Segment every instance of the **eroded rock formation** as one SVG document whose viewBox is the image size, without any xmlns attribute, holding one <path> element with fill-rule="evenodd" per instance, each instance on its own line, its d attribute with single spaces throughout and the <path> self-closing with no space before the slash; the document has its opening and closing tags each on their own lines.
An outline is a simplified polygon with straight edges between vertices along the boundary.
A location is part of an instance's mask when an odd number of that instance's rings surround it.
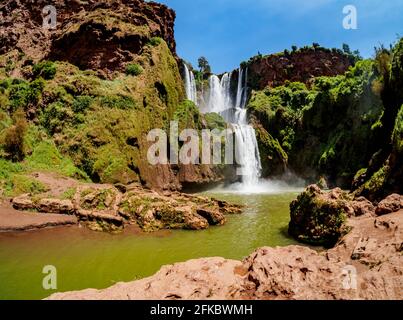
<svg viewBox="0 0 403 320">
<path fill-rule="evenodd" d="M 78 185 L 72 199 L 64 199 L 50 198 L 45 196 L 39 197 L 33 197 L 28 194 L 16 197 L 12 200 L 12 204 L 15 209 L 24 211 L 28 210 L 49 213 L 75 215 L 80 222 L 92 230 L 113 232 L 121 230 L 125 225 L 132 224 L 139 225 L 146 233 L 162 229 L 181 229 L 198 230 L 205 229 L 212 225 L 223 225 L 226 221 L 225 215 L 241 213 L 241 206 L 227 203 L 227 202 L 200 196 L 194 196 L 177 192 L 166 192 L 162 193 L 142 188 L 136 185 L 125 186 L 123 193 L 113 186 L 107 185 L 85 185 Z"/>
</svg>

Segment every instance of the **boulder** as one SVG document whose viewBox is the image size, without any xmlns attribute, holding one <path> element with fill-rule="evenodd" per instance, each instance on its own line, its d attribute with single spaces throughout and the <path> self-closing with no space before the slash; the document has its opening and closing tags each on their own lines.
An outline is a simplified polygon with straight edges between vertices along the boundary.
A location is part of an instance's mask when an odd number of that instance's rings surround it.
<svg viewBox="0 0 403 320">
<path fill-rule="evenodd" d="M 396 194 L 392 194 L 383 200 L 379 203 L 376 209 L 376 215 L 379 215 L 377 216 L 388 214 L 399 211 L 401 209 L 403 209 L 403 196 Z"/>
<path fill-rule="evenodd" d="M 353 200 L 350 204 L 354 211 L 355 216 L 374 216 L 375 214 L 375 206 L 368 200 L 364 197 L 359 197 Z"/>
<path fill-rule="evenodd" d="M 333 246 L 342 235 L 346 233 L 347 229 L 344 224 L 347 216 L 354 215 L 354 211 L 348 202 L 349 198 L 347 194 L 338 188 L 334 189 L 329 192 L 324 192 L 316 185 L 311 185 L 290 204 L 290 213 L 291 219 L 289 225 L 289 234 L 300 241 L 316 245 Z"/>
<path fill-rule="evenodd" d="M 218 209 L 214 209 L 207 207 L 199 207 L 201 208 L 197 208 L 197 214 L 201 216 L 207 220 L 210 225 L 223 225 L 226 221 L 226 220 L 225 216 L 221 213 L 220 213 Z"/>
</svg>

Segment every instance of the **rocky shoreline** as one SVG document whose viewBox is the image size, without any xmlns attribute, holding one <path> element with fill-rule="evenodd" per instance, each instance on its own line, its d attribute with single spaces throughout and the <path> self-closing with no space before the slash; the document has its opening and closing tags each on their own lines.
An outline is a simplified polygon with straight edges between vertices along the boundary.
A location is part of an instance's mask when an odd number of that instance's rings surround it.
<svg viewBox="0 0 403 320">
<path fill-rule="evenodd" d="M 26 212 L 30 212 L 33 220 L 40 218 L 51 225 L 55 216 L 61 221 L 83 225 L 94 231 L 117 232 L 122 231 L 126 225 L 138 225 L 144 232 L 151 232 L 163 229 L 177 229 L 200 230 L 205 229 L 212 225 L 223 225 L 226 221 L 226 214 L 241 214 L 242 206 L 215 199 L 187 194 L 178 192 L 166 191 L 159 192 L 144 188 L 136 184 L 126 186 L 122 185 L 94 184 L 81 183 L 72 179 L 66 182 L 50 176 L 43 174 L 36 179 L 50 181 L 53 188 L 60 192 L 47 192 L 39 195 L 25 194 L 15 197 L 11 201 L 14 212 L 22 215 Z M 11 230 L 20 230 L 18 226 L 8 225 L 8 228 L 3 228 L 0 220 L 0 229 Z M 68 185 L 68 189 L 63 184 Z"/>
<path fill-rule="evenodd" d="M 402 255 L 403 243 L 402 225 L 403 219 L 403 197 L 395 194 L 390 196 L 375 206 L 362 199 L 345 199 L 343 191 L 336 189 L 325 193 L 315 186 L 310 186 L 291 206 L 291 218 L 295 217 L 295 208 L 299 206 L 301 215 L 309 215 L 303 208 L 308 208 L 312 218 L 312 206 L 302 206 L 307 204 L 320 203 L 321 212 L 327 213 L 322 208 L 332 209 L 343 207 L 342 213 L 347 216 L 339 227 L 346 231 L 339 237 L 336 243 L 330 250 L 316 251 L 305 246 L 294 246 L 270 248 L 266 247 L 258 249 L 242 261 L 231 260 L 222 258 L 204 258 L 162 267 L 158 273 L 148 278 L 127 283 L 119 283 L 104 290 L 88 289 L 82 291 L 52 294 L 48 299 L 82 299 L 86 300 L 105 299 L 131 300 L 142 299 L 278 299 L 282 300 L 295 299 L 324 299 L 328 300 L 351 299 L 403 299 L 403 259 Z M 315 236 L 326 236 L 331 229 L 321 229 L 321 221 L 315 226 L 324 233 L 316 233 Z M 305 225 L 305 235 L 313 234 L 309 223 Z M 311 197 L 311 201 L 304 201 L 307 195 Z"/>
</svg>

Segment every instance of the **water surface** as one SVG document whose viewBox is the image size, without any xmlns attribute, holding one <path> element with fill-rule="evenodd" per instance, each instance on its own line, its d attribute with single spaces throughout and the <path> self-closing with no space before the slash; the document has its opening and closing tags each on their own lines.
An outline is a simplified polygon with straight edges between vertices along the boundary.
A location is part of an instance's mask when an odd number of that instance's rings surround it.
<svg viewBox="0 0 403 320">
<path fill-rule="evenodd" d="M 57 269 L 58 291 L 66 291 L 90 288 L 104 288 L 120 281 L 129 281 L 152 275 L 164 265 L 196 258 L 218 256 L 235 259 L 241 259 L 247 256 L 258 247 L 267 246 L 283 246 L 296 243 L 286 233 L 289 217 L 289 202 L 296 197 L 297 192 L 282 192 L 278 194 L 240 194 L 236 192 L 210 192 L 206 195 L 247 205 L 243 215 L 229 216 L 227 224 L 220 227 L 213 227 L 204 231 L 186 231 L 182 230 L 164 231 L 153 234 L 144 234 L 131 227 L 122 234 L 114 235 L 94 232 L 74 226 L 10 234 L 0 234 L 0 299 L 41 299 L 56 291 L 47 291 L 42 288 L 42 270 L 45 265 L 54 265 Z"/>
</svg>

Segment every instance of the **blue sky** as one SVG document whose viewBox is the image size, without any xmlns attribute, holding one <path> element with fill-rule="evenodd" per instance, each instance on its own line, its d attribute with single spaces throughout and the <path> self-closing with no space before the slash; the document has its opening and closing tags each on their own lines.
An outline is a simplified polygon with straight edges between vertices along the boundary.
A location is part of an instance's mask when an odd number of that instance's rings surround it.
<svg viewBox="0 0 403 320">
<path fill-rule="evenodd" d="M 177 15 L 175 31 L 179 56 L 197 66 L 197 58 L 202 55 L 206 56 L 212 67 L 213 72 L 218 73 L 235 69 L 239 64 L 260 52 L 264 54 L 278 52 L 295 45 L 300 46 L 309 45 L 315 42 L 327 47 L 341 47 L 342 43 L 348 43 L 352 49 L 358 49 L 364 57 L 372 57 L 374 46 L 382 43 L 386 46 L 396 41 L 398 34 L 403 37 L 403 0 L 248 0 L 156 0 L 176 10 Z M 343 7 L 350 4 L 356 6 L 358 17 L 358 30 L 345 30 L 342 25 L 344 17 Z"/>
</svg>

